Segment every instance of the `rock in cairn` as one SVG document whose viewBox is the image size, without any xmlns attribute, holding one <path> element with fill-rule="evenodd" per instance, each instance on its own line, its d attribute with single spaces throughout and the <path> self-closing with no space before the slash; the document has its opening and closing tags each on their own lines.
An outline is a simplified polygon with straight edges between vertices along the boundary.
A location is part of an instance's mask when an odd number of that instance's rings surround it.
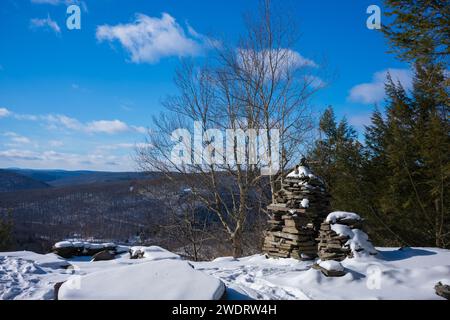
<svg viewBox="0 0 450 320">
<path fill-rule="evenodd" d="M 295 170 L 283 178 L 280 189 L 275 195 L 275 202 L 268 206 L 271 216 L 265 236 L 263 250 L 269 257 L 292 258 L 306 260 L 314 259 L 317 255 L 317 247 L 315 239 L 317 236 L 320 223 L 329 211 L 329 196 L 326 191 L 323 182 L 311 172 L 303 159 L 301 166 L 296 166 Z"/>
</svg>

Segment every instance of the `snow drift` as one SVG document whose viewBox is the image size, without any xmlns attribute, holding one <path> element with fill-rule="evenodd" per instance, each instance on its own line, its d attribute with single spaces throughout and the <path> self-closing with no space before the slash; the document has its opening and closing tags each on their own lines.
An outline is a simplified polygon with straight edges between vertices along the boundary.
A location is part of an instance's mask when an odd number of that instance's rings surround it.
<svg viewBox="0 0 450 320">
<path fill-rule="evenodd" d="M 168 259 L 127 266 L 109 268 L 104 271 L 89 274 L 81 277 L 76 281 L 67 281 L 59 288 L 58 299 L 63 300 L 186 300 L 219 300 L 223 295 L 226 289 L 221 281 L 194 269 L 191 265 L 184 261 Z"/>
</svg>

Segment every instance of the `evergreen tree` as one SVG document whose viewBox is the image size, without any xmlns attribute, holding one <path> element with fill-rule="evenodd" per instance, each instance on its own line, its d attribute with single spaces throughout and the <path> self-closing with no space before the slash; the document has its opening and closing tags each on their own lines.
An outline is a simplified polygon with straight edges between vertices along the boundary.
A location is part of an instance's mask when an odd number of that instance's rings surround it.
<svg viewBox="0 0 450 320">
<path fill-rule="evenodd" d="M 433 63 L 421 64 L 417 63 L 414 82 L 413 99 L 417 115 L 414 130 L 415 144 L 418 150 L 418 160 L 419 166 L 417 175 L 420 179 L 417 184 L 421 191 L 423 212 L 430 226 L 429 235 L 434 241 L 435 246 L 448 247 L 450 223 L 449 199 L 450 184 L 450 139 L 449 104 L 448 85 L 446 87 L 445 72 L 441 63 Z"/>
<path fill-rule="evenodd" d="M 383 29 L 393 50 L 402 59 L 412 64 L 415 70 L 414 83 L 410 101 L 404 97 L 400 97 L 404 103 L 396 106 L 389 105 L 387 111 L 390 140 L 386 148 L 389 162 L 389 169 L 396 175 L 388 181 L 391 192 L 390 198 L 398 200 L 396 210 L 400 220 L 408 222 L 402 228 L 402 232 L 412 238 L 411 242 L 421 245 L 426 244 L 449 248 L 450 224 L 450 215 L 448 195 L 450 188 L 449 182 L 450 160 L 449 87 L 450 83 L 448 75 L 450 32 L 450 7 L 447 0 L 384 0 L 389 11 L 388 15 L 393 17 L 392 22 Z M 403 161 L 403 170 L 400 168 Z"/>
<path fill-rule="evenodd" d="M 372 210 L 381 224 L 371 224 L 378 235 L 383 234 L 387 240 L 398 244 L 448 246 L 449 228 L 448 192 L 449 188 L 449 149 L 450 151 L 448 112 L 448 100 L 445 95 L 443 71 L 435 69 L 436 65 L 431 64 L 426 69 L 418 65 L 414 80 L 414 86 L 410 98 L 400 84 L 395 84 L 388 76 L 386 87 L 386 121 L 377 110 L 372 117 L 372 124 L 366 128 L 365 139 L 365 155 L 362 190 L 364 190 L 364 198 L 367 203 L 371 203 Z"/>
<path fill-rule="evenodd" d="M 419 236 L 415 231 L 419 225 L 423 223 L 420 219 L 420 202 L 417 201 L 417 192 L 416 187 L 413 182 L 417 177 L 417 161 L 418 156 L 413 134 L 415 121 L 414 117 L 415 113 L 412 104 L 405 91 L 401 85 L 393 83 L 392 79 L 388 77 L 386 88 L 386 92 L 388 99 L 386 108 L 387 120 L 387 130 L 385 138 L 387 170 L 383 195 L 380 197 L 379 210 L 384 213 L 384 219 L 393 230 L 409 243 L 413 243 Z"/>
<path fill-rule="evenodd" d="M 317 140 L 314 148 L 310 154 L 309 161 L 316 173 L 324 179 L 332 198 L 331 204 L 334 210 L 355 210 L 359 203 L 357 195 L 361 176 L 361 145 L 358 141 L 356 132 L 347 122 L 345 118 L 337 124 L 334 113 L 331 107 L 328 107 L 321 117 L 319 126 L 321 137 Z"/>
<path fill-rule="evenodd" d="M 385 15 L 392 17 L 391 21 L 388 25 L 384 25 L 382 29 L 387 37 L 392 47 L 392 51 L 397 53 L 403 59 L 407 61 L 442 61 L 447 59 L 450 52 L 449 46 L 450 42 L 450 5 L 448 0 L 385 0 L 385 6 L 388 10 Z"/>
<path fill-rule="evenodd" d="M 386 150 L 387 142 L 387 124 L 378 108 L 376 108 L 371 117 L 371 124 L 365 127 L 365 147 L 363 151 L 363 162 L 361 192 L 361 200 L 365 205 L 366 226 L 370 232 L 373 242 L 389 245 L 395 245 L 399 244 L 396 234 L 390 228 L 380 210 L 380 206 L 386 189 L 386 177 L 389 173 Z"/>
</svg>

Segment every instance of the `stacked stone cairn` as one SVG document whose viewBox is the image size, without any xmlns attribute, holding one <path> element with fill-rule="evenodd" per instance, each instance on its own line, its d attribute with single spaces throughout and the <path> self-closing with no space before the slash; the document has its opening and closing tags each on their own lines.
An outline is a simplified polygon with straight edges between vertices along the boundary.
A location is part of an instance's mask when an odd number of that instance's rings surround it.
<svg viewBox="0 0 450 320">
<path fill-rule="evenodd" d="M 270 257 L 279 258 L 293 258 L 303 260 L 310 260 L 317 257 L 317 245 L 315 239 L 317 237 L 320 224 L 330 211 L 330 198 L 321 179 L 314 175 L 309 168 L 303 159 L 301 165 L 297 166 L 294 171 L 282 178 L 280 190 L 275 193 L 275 202 L 268 206 L 271 218 L 268 222 L 268 228 L 266 232 L 263 247 L 263 252 Z"/>
<path fill-rule="evenodd" d="M 352 258 L 352 251 L 346 244 L 349 239 L 347 236 L 337 234 L 336 232 L 332 230 L 330 222 L 325 221 L 321 224 L 318 238 L 316 239 L 318 242 L 318 246 L 319 256 L 322 261 L 328 260 L 343 261 L 348 257 Z M 348 223 L 343 221 L 339 223 Z M 350 227 L 353 228 L 353 226 Z"/>
<path fill-rule="evenodd" d="M 342 276 L 346 274 L 340 262 L 348 258 L 352 258 L 356 256 L 367 255 L 374 255 L 378 253 L 373 246 L 366 233 L 362 232 L 362 225 L 363 219 L 355 213 L 338 211 L 330 213 L 323 223 L 320 226 L 319 236 L 315 239 L 318 241 L 318 255 L 320 259 L 317 265 L 312 266 L 327 276 Z"/>
<path fill-rule="evenodd" d="M 361 231 L 363 221 L 357 214 L 345 212 L 335 212 L 330 214 L 320 227 L 319 235 L 316 240 L 318 241 L 318 250 L 319 258 L 323 261 L 329 260 L 342 261 L 347 258 L 352 258 L 356 252 L 365 250 L 369 254 L 376 254 L 376 251 L 371 244 L 366 234 Z M 342 226 L 339 229 L 352 230 L 351 233 L 358 232 L 366 238 L 365 244 L 356 243 L 357 248 L 355 248 L 353 252 L 350 246 L 350 236 L 344 234 L 340 234 L 333 230 L 332 225 Z"/>
</svg>

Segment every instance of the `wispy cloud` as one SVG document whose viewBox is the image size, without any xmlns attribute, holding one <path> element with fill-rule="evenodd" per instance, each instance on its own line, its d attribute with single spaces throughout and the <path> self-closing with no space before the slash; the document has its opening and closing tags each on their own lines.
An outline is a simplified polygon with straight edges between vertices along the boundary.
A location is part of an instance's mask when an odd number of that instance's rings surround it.
<svg viewBox="0 0 450 320">
<path fill-rule="evenodd" d="M 64 128 L 76 131 L 82 131 L 88 133 L 100 133 L 113 134 L 125 132 L 130 131 L 135 131 L 134 126 L 130 126 L 124 122 L 119 120 L 99 120 L 83 123 L 78 120 L 74 118 L 69 117 L 65 115 L 48 115 L 43 117 L 43 119 L 49 122 L 52 128 Z"/>
<path fill-rule="evenodd" d="M 7 150 L 4 150 L 0 151 L 0 159 L 5 158 L 5 159 L 14 160 L 32 160 L 30 161 L 39 160 L 43 160 L 43 158 L 41 157 L 35 152 L 28 150 L 24 150 L 11 149 Z"/>
<path fill-rule="evenodd" d="M 16 166 L 30 168 L 52 169 L 56 168 L 71 169 L 102 170 L 107 170 L 120 171 L 132 169 L 132 163 L 128 155 L 117 156 L 109 154 L 95 153 L 86 154 L 65 152 L 57 152 L 53 150 L 37 151 L 18 149 L 9 149 L 7 150 L 0 150 L 0 167 Z"/>
<path fill-rule="evenodd" d="M 7 117 L 11 115 L 11 113 L 8 109 L 4 108 L 0 108 L 0 118 Z"/>
<path fill-rule="evenodd" d="M 4 109 L 0 109 L 0 116 L 13 116 L 16 120 L 37 121 L 41 121 L 46 123 L 48 128 L 53 129 L 65 129 L 88 133 L 97 133 L 114 134 L 126 132 L 136 132 L 144 134 L 146 133 L 146 129 L 141 126 L 130 125 L 120 120 L 96 120 L 84 123 L 75 118 L 60 114 L 37 115 L 29 114 L 17 114 L 3 108 Z"/>
<path fill-rule="evenodd" d="M 131 126 L 131 128 L 137 132 L 141 133 L 142 134 L 148 133 L 146 132 L 148 131 L 147 128 L 140 126 Z"/>
<path fill-rule="evenodd" d="M 145 143 L 119 143 L 115 144 L 112 144 L 99 146 L 97 149 L 100 150 L 114 150 L 123 149 L 146 148 L 150 148 L 151 146 L 151 144 Z"/>
<path fill-rule="evenodd" d="M 388 73 L 390 74 L 394 82 L 400 82 L 405 89 L 408 90 L 412 88 L 412 80 L 413 74 L 411 70 L 407 69 L 388 69 L 377 72 L 373 75 L 372 82 L 368 83 L 364 83 L 354 86 L 350 91 L 348 98 L 349 101 L 361 103 L 366 104 L 371 104 L 381 102 L 385 97 L 385 84 Z"/>
<path fill-rule="evenodd" d="M 98 121 L 94 121 L 89 123 L 85 126 L 86 132 L 101 133 L 113 134 L 116 133 L 125 132 L 130 130 L 130 127 L 125 123 L 119 120 L 114 120 L 110 121 L 106 120 L 102 120 Z"/>
<path fill-rule="evenodd" d="M 85 1 L 77 0 L 31 0 L 31 3 L 38 4 L 47 5 L 51 5 L 55 6 L 60 5 L 64 5 L 68 6 L 72 4 L 78 5 L 82 7 L 83 11 L 87 12 L 88 11 L 86 2 Z"/>
<path fill-rule="evenodd" d="M 24 136 L 18 134 L 14 132 L 5 132 L 3 135 L 3 136 L 8 138 L 12 144 L 17 145 L 27 144 L 31 143 L 31 140 L 28 138 Z"/>
<path fill-rule="evenodd" d="M 61 0 L 31 0 L 32 3 L 39 4 L 43 4 L 58 5 L 64 2 Z"/>
<path fill-rule="evenodd" d="M 137 14 L 134 22 L 126 24 L 119 24 L 114 26 L 106 25 L 97 26 L 96 36 L 99 41 L 109 41 L 107 42 L 119 41 L 122 46 L 131 55 L 131 61 L 135 63 L 148 63 L 153 64 L 159 62 L 162 58 L 175 56 L 177 57 L 196 56 L 200 55 L 211 45 L 211 41 L 207 37 L 200 34 L 189 26 L 187 32 L 181 27 L 171 15 L 164 12 L 160 18 L 152 17 L 142 14 Z"/>
<path fill-rule="evenodd" d="M 57 22 L 51 19 L 50 15 L 48 15 L 47 18 L 42 19 L 36 18 L 31 19 L 30 22 L 30 27 L 34 29 L 41 28 L 45 29 L 49 29 L 53 31 L 57 34 L 61 34 L 61 30 Z"/>
<path fill-rule="evenodd" d="M 298 52 L 290 49 L 265 50 L 259 51 L 244 49 L 238 49 L 236 53 L 237 62 L 244 72 L 253 73 L 258 73 L 265 69 L 267 80 L 273 77 L 277 78 L 281 78 L 285 77 L 289 74 L 303 68 L 319 68 L 318 64 L 312 60 L 305 57 Z M 320 87 L 324 85 L 323 81 L 318 76 L 309 75 L 303 79 L 313 86 Z M 271 65 L 276 65 L 275 69 L 272 69 Z"/>
</svg>

